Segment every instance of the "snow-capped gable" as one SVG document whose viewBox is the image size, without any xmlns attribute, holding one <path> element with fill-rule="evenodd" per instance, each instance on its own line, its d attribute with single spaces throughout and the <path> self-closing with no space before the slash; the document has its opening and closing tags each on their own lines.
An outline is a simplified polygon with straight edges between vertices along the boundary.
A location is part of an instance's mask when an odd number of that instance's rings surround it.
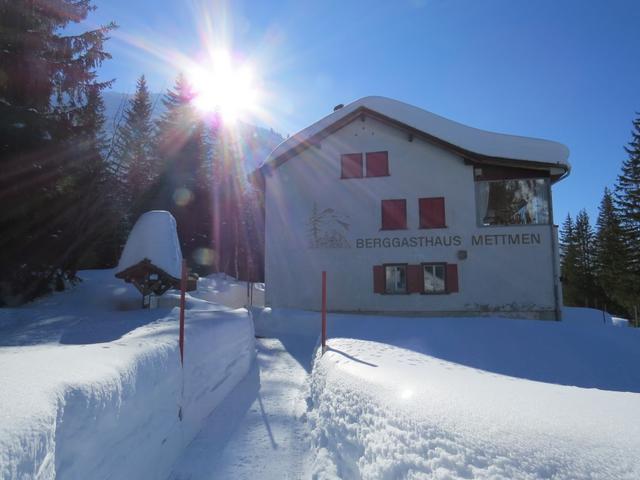
<svg viewBox="0 0 640 480">
<path fill-rule="evenodd" d="M 569 151 L 567 147 L 557 142 L 546 140 L 491 132 L 473 128 L 445 118 L 411 105 L 385 97 L 369 96 L 355 101 L 339 109 L 284 141 L 270 154 L 265 163 L 277 167 L 282 158 L 291 152 L 317 141 L 326 133 L 359 112 L 374 112 L 395 122 L 439 140 L 464 152 L 483 158 L 503 159 L 513 161 L 532 162 L 558 168 L 563 173 L 568 173 L 571 167 L 568 161 Z"/>
</svg>

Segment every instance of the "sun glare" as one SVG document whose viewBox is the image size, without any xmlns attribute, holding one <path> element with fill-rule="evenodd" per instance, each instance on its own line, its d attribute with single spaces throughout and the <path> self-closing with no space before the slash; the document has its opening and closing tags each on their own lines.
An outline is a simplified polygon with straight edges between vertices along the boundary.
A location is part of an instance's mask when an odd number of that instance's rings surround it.
<svg viewBox="0 0 640 480">
<path fill-rule="evenodd" d="M 218 112 L 225 121 L 234 121 L 245 114 L 249 114 L 258 109 L 259 96 L 251 66 L 247 64 L 235 65 L 228 52 L 218 52 L 214 57 L 210 65 L 198 65 L 187 74 L 195 94 L 193 101 L 197 108 L 205 112 Z"/>
</svg>

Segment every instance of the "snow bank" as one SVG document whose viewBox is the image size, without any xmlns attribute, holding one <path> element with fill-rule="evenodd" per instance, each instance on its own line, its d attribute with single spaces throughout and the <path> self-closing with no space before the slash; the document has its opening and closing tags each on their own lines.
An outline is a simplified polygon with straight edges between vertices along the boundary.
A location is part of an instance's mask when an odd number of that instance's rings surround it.
<svg viewBox="0 0 640 480">
<path fill-rule="evenodd" d="M 629 327 L 630 325 L 628 319 L 618 317 L 614 317 L 610 314 L 601 310 L 581 307 L 563 307 L 563 322 L 572 324 L 576 326 L 589 327 L 600 327 L 604 326 L 625 327 Z"/>
<path fill-rule="evenodd" d="M 120 299 L 139 297 L 133 288 L 113 278 L 113 271 L 80 272 L 85 281 L 76 289 L 46 298 L 22 308 L 9 310 L 18 320 L 6 323 L 0 334 L 0 477 L 6 479 L 166 478 L 175 460 L 199 431 L 203 421 L 247 373 L 254 358 L 254 336 L 252 324 L 245 311 L 235 311 L 192 298 L 188 298 L 184 370 L 179 364 L 177 309 L 136 310 L 122 311 Z"/>
<path fill-rule="evenodd" d="M 130 233 L 122 253 L 116 272 L 121 272 L 147 258 L 156 266 L 175 278 L 181 278 L 181 270 L 182 256 L 177 233 L 176 221 L 168 211 L 147 211 L 138 219 Z"/>
<path fill-rule="evenodd" d="M 329 342 L 330 350 L 315 362 L 310 389 L 312 408 L 309 419 L 318 453 L 314 467 L 315 478 L 410 479 L 426 478 L 563 479 L 640 479 L 640 394 L 583 389 L 531 381 L 493 374 L 405 349 L 375 342 L 349 339 L 334 339 Z"/>
<path fill-rule="evenodd" d="M 623 327 L 629 327 L 630 323 L 628 319 L 617 317 L 613 317 L 611 318 L 612 326 Z"/>
<path fill-rule="evenodd" d="M 608 390 L 640 392 L 640 371 L 629 366 L 640 365 L 640 329 L 621 329 L 595 322 L 596 314 L 592 322 L 568 321 L 561 322 L 499 318 L 495 317 L 439 318 L 368 316 L 330 313 L 327 318 L 329 338 L 355 338 L 390 344 L 449 361 L 495 373 L 544 382 Z M 257 335 L 265 337 L 314 332 L 320 334 L 320 312 L 267 308 L 254 314 L 255 331 Z"/>
<path fill-rule="evenodd" d="M 196 297 L 207 301 L 217 303 L 233 308 L 240 308 L 248 305 L 248 299 L 247 282 L 239 281 L 232 277 L 223 273 L 217 273 L 199 279 L 197 292 L 192 293 Z M 253 288 L 252 298 L 253 302 L 253 306 L 260 307 L 264 306 L 265 291 L 263 283 L 253 283 L 251 288 Z"/>
<path fill-rule="evenodd" d="M 640 479 L 640 372 L 635 366 L 640 364 L 640 330 L 611 328 L 602 321 L 602 312 L 571 310 L 563 322 L 480 317 L 470 318 L 422 318 L 328 314 L 329 351 L 315 362 L 311 375 L 308 418 L 315 448 L 314 478 L 411 479 L 423 478 L 568 479 L 591 478 Z M 253 318 L 258 335 L 275 336 L 320 331 L 320 313 L 266 308 Z"/>
</svg>

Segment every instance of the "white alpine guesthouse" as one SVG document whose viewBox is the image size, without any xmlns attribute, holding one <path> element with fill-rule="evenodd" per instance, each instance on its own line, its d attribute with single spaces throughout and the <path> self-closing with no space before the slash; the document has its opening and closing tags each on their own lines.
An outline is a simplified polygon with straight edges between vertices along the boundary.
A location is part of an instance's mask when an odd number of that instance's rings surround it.
<svg viewBox="0 0 640 480">
<path fill-rule="evenodd" d="M 346 106 L 340 106 L 331 114 L 281 143 L 271 154 L 261 169 L 265 192 L 265 274 L 267 303 L 273 307 L 319 310 L 321 271 L 327 270 L 329 311 L 438 315 L 498 314 L 546 319 L 560 319 L 561 309 L 557 231 L 553 224 L 551 185 L 569 174 L 568 148 L 556 142 L 487 132 L 459 124 L 410 105 L 383 97 L 365 97 Z"/>
</svg>

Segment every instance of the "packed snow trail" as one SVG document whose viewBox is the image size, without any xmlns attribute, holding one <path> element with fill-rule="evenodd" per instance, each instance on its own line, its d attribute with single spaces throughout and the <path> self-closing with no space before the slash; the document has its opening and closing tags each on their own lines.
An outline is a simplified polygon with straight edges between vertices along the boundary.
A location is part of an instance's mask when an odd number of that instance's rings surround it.
<svg viewBox="0 0 640 480">
<path fill-rule="evenodd" d="M 296 336 L 256 340 L 257 356 L 256 364 L 245 378 L 207 420 L 202 430 L 186 450 L 176 464 L 170 479 L 175 480 L 244 479 L 293 479 L 308 478 L 309 443 L 305 424 L 307 383 L 315 341 L 313 338 Z"/>
</svg>

